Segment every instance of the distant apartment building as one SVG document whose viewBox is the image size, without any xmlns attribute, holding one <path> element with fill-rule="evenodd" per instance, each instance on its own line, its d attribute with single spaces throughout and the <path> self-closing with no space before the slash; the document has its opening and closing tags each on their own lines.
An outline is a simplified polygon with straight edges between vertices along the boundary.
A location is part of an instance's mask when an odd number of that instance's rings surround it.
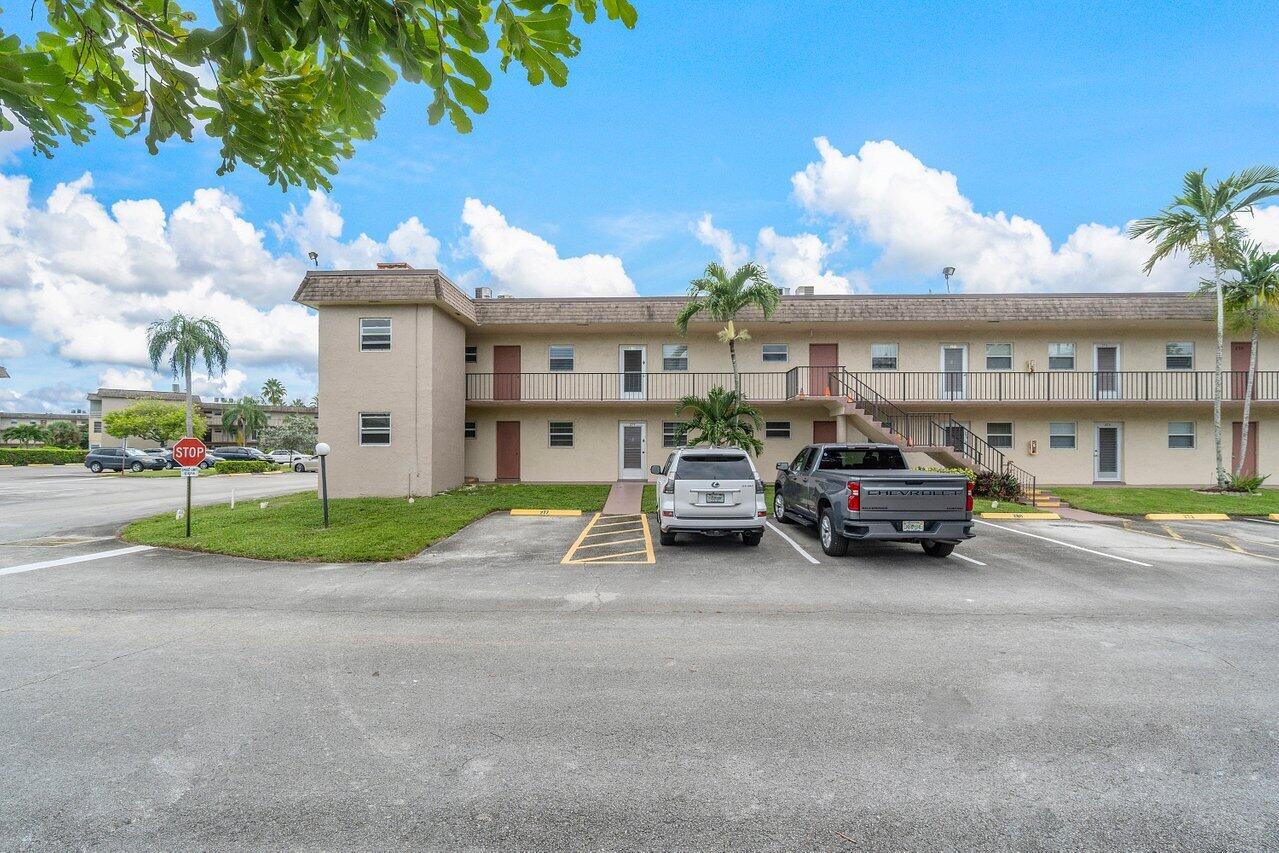
<svg viewBox="0 0 1279 853">
<path fill-rule="evenodd" d="M 789 461 L 810 441 L 872 440 L 897 442 L 915 465 L 962 465 L 1035 477 L 1039 484 L 1203 484 L 1214 477 L 1212 410 L 1215 344 L 1212 303 L 1179 293 L 785 296 L 769 321 L 753 310 L 740 318 L 752 337 L 737 347 L 743 392 L 763 415 L 761 473 L 770 479 L 775 462 Z M 331 445 L 330 486 L 336 496 L 432 494 L 474 478 L 480 481 L 595 482 L 642 478 L 683 441 L 675 402 L 733 382 L 727 347 L 715 338 L 720 324 L 696 320 L 684 338 L 673 327 L 685 297 L 583 298 L 470 298 L 435 270 L 310 271 L 294 299 L 319 311 L 320 439 Z M 1246 468 L 1269 474 L 1279 462 L 1279 352 L 1268 335 L 1261 344 Z M 1226 344 L 1225 462 L 1238 453 L 1249 343 L 1237 336 Z"/>
<path fill-rule="evenodd" d="M 9 428 L 24 425 L 33 425 L 42 428 L 47 428 L 50 424 L 60 421 L 69 422 L 78 426 L 86 424 L 89 417 L 83 410 L 63 413 L 35 412 L 0 412 L 0 435 Z M 0 439 L 0 443 L 7 444 L 16 444 L 17 442 Z"/>
<path fill-rule="evenodd" d="M 186 397 L 184 392 L 100 388 L 89 395 L 89 442 L 91 447 L 117 447 L 123 445 L 123 440 L 106 434 L 103 428 L 103 417 L 108 413 L 125 408 L 139 400 L 150 399 L 185 405 Z M 226 431 L 221 427 L 224 409 L 234 401 L 228 398 L 205 399 L 195 395 L 194 404 L 208 422 L 209 434 L 202 437 L 212 446 L 238 444 L 238 435 Z M 317 407 L 275 406 L 262 404 L 261 408 L 267 414 L 268 426 L 280 426 L 289 415 L 298 415 L 313 418 L 317 418 Z M 129 446 L 146 449 L 158 446 L 155 442 L 130 437 Z M 248 437 L 247 444 L 256 445 L 256 437 Z"/>
</svg>

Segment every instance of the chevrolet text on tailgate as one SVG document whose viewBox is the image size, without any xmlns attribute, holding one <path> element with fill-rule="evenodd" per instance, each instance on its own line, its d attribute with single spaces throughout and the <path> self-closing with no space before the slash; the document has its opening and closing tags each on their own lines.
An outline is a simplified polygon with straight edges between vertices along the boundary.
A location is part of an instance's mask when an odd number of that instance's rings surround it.
<svg viewBox="0 0 1279 853">
<path fill-rule="evenodd" d="M 900 449 L 893 445 L 843 443 L 807 445 L 790 463 L 778 463 L 773 513 L 778 522 L 800 521 L 817 524 L 823 552 L 832 556 L 844 556 L 851 540 L 870 540 L 919 542 L 928 556 L 947 557 L 959 541 L 972 538 L 972 483 L 962 475 L 910 470 Z"/>
</svg>

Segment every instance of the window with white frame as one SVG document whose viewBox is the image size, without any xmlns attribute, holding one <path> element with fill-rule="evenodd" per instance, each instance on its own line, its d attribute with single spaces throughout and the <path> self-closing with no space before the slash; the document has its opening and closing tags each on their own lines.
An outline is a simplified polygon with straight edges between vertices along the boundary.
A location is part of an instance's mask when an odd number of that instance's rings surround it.
<svg viewBox="0 0 1279 853">
<path fill-rule="evenodd" d="M 477 426 L 475 421 L 466 421 L 464 425 L 464 439 L 475 439 L 477 436 Z"/>
<path fill-rule="evenodd" d="M 894 371 L 898 369 L 899 361 L 899 345 L 895 343 L 871 343 L 871 370 L 879 370 Z"/>
<path fill-rule="evenodd" d="M 1048 348 L 1048 368 L 1052 371 L 1072 371 L 1076 369 L 1076 345 L 1072 343 L 1049 343 Z"/>
<path fill-rule="evenodd" d="M 683 447 L 686 443 L 686 430 L 685 425 L 681 422 L 663 422 L 663 447 Z"/>
<path fill-rule="evenodd" d="M 1165 368 L 1170 371 L 1193 370 L 1194 364 L 1194 342 L 1167 342 L 1165 348 Z"/>
<path fill-rule="evenodd" d="M 569 448 L 573 447 L 574 441 L 574 426 L 573 422 L 559 422 L 553 421 L 549 423 L 549 447 Z"/>
<path fill-rule="evenodd" d="M 385 412 L 379 413 L 359 413 L 359 438 L 361 446 L 376 446 L 389 445 L 391 439 L 390 414 Z"/>
<path fill-rule="evenodd" d="M 478 351 L 476 346 L 465 346 L 465 362 L 473 364 L 478 362 Z"/>
<path fill-rule="evenodd" d="M 360 318 L 360 351 L 387 351 L 391 349 L 391 318 Z"/>
<path fill-rule="evenodd" d="M 791 437 L 791 422 L 787 421 L 765 421 L 765 437 L 770 438 L 785 438 L 787 439 Z"/>
<path fill-rule="evenodd" d="M 1075 449 L 1077 445 L 1077 426 L 1075 422 L 1049 422 L 1049 447 L 1053 449 Z"/>
<path fill-rule="evenodd" d="M 1191 421 L 1168 422 L 1168 448 L 1173 449 L 1193 449 L 1195 445 L 1195 423 Z"/>
<path fill-rule="evenodd" d="M 1002 371 L 1011 370 L 1013 365 L 1012 343 L 987 343 L 985 347 L 986 371 Z"/>
<path fill-rule="evenodd" d="M 684 344 L 664 344 L 663 349 L 663 371 L 687 371 L 689 367 L 688 346 Z"/>
<path fill-rule="evenodd" d="M 986 439 L 991 448 L 1004 449 L 1010 449 L 1013 445 L 1013 422 L 986 422 Z"/>
<path fill-rule="evenodd" d="M 549 371 L 554 372 L 570 372 L 574 370 L 574 347 L 570 345 L 551 345 L 549 349 Z"/>
<path fill-rule="evenodd" d="M 762 349 L 762 360 L 765 362 L 788 362 L 788 344 L 763 344 Z"/>
</svg>

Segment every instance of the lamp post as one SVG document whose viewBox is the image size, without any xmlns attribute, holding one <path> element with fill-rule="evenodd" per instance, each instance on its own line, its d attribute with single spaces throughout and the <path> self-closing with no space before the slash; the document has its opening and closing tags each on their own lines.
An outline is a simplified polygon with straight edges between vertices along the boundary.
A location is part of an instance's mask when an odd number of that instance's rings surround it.
<svg viewBox="0 0 1279 853">
<path fill-rule="evenodd" d="M 945 266 L 942 271 L 945 281 L 946 290 L 948 294 L 951 293 L 949 283 L 950 279 L 955 273 L 957 269 L 952 266 Z"/>
<path fill-rule="evenodd" d="M 318 443 L 315 448 L 315 453 L 320 459 L 320 465 L 324 526 L 329 528 L 329 515 L 326 460 L 327 456 L 330 452 L 330 446 L 326 443 Z"/>
</svg>

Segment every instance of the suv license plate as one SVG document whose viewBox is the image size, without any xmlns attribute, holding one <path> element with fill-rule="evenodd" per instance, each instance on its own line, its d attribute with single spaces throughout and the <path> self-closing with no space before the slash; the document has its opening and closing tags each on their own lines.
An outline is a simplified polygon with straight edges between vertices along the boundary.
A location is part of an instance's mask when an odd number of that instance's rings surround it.
<svg viewBox="0 0 1279 853">
<path fill-rule="evenodd" d="M 705 501 L 709 504 L 725 504 L 725 493 L 721 492 L 707 492 L 705 495 Z"/>
<path fill-rule="evenodd" d="M 923 532 L 925 528 L 925 523 L 922 521 L 902 521 L 902 532 Z"/>
</svg>

